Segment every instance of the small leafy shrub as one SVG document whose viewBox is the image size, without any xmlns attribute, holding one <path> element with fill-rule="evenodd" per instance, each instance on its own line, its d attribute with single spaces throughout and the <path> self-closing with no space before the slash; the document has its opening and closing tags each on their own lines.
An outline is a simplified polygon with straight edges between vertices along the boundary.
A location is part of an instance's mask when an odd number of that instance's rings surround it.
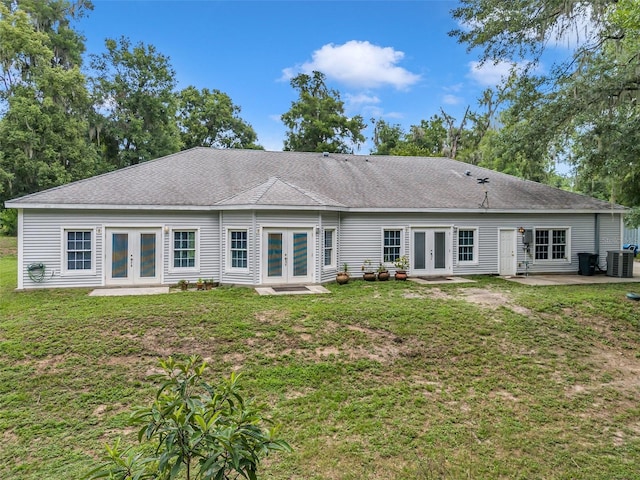
<svg viewBox="0 0 640 480">
<path fill-rule="evenodd" d="M 16 236 L 17 232 L 17 213 L 18 213 L 17 209 L 5 209 L 0 211 L 0 233 L 10 236 Z"/>
<path fill-rule="evenodd" d="M 119 440 L 112 446 L 107 445 L 106 462 L 88 474 L 89 479 L 107 478 L 113 480 L 164 479 L 183 479 L 224 480 L 240 478 L 257 479 L 257 470 L 260 459 L 274 451 L 290 452 L 292 448 L 283 440 L 277 438 L 277 428 L 263 429 L 263 423 L 272 423 L 262 415 L 262 409 L 240 395 L 238 383 L 240 376 L 232 373 L 229 379 L 216 386 L 208 384 L 203 377 L 207 364 L 197 356 L 193 356 L 184 361 L 178 361 L 170 357 L 160 362 L 163 373 L 156 377 L 162 382 L 152 406 L 135 409 L 131 417 L 131 423 L 140 427 L 138 437 L 140 446 L 122 448 Z"/>
</svg>

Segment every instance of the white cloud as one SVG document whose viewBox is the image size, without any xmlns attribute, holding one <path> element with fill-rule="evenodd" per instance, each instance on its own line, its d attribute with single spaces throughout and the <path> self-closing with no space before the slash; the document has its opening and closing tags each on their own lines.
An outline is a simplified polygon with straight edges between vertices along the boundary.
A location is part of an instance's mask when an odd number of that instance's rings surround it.
<svg viewBox="0 0 640 480">
<path fill-rule="evenodd" d="M 594 41 L 602 30 L 601 26 L 594 20 L 593 11 L 593 7 L 586 2 L 582 3 L 577 2 L 572 8 L 570 12 L 560 15 L 556 21 L 549 30 L 547 34 L 547 41 L 551 46 L 572 50 L 585 45 Z"/>
<path fill-rule="evenodd" d="M 379 97 L 375 96 L 371 96 L 364 93 L 356 94 L 357 95 L 347 93 L 345 96 L 347 102 L 351 105 L 375 104 L 379 104 L 381 101 Z"/>
<path fill-rule="evenodd" d="M 289 79 L 295 76 L 294 72 L 298 71 L 309 74 L 314 70 L 322 72 L 328 79 L 332 79 L 356 88 L 374 88 L 389 85 L 399 89 L 405 89 L 419 81 L 421 77 L 397 65 L 404 57 L 404 52 L 397 51 L 391 47 L 381 47 L 365 41 L 352 40 L 342 45 L 328 44 L 313 52 L 311 61 L 304 63 L 296 68 L 289 67 L 283 70 L 283 79 Z"/>
<path fill-rule="evenodd" d="M 491 63 L 487 62 L 483 64 L 477 61 L 472 61 L 468 63 L 469 69 L 469 76 L 478 83 L 485 86 L 495 86 L 501 83 L 502 80 L 508 76 L 514 64 L 507 62 Z"/>
<path fill-rule="evenodd" d="M 522 71 L 527 68 L 533 68 L 534 71 L 543 71 L 543 65 L 537 65 L 533 66 L 530 62 L 525 61 L 516 63 L 503 61 L 495 63 L 487 62 L 483 64 L 477 61 L 468 62 L 469 70 L 468 76 L 481 85 L 486 86 L 493 87 L 501 83 L 503 79 L 506 79 L 514 68 L 518 71 Z"/>
<path fill-rule="evenodd" d="M 457 105 L 463 102 L 463 98 L 455 95 L 450 94 L 446 94 L 442 97 L 442 101 L 444 104 L 451 105 Z"/>
<path fill-rule="evenodd" d="M 459 83 L 455 84 L 442 87 L 444 91 L 454 92 L 458 92 L 462 90 L 464 86 L 463 83 Z"/>
</svg>

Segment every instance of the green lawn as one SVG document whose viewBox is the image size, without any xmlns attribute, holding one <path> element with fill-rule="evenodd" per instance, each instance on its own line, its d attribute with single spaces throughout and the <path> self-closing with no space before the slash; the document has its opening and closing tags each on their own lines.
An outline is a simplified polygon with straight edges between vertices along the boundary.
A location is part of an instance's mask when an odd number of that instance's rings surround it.
<svg viewBox="0 0 640 480">
<path fill-rule="evenodd" d="M 330 295 L 261 297 L 247 288 L 220 288 L 210 291 L 134 297 L 88 297 L 88 290 L 15 291 L 16 263 L 14 239 L 0 238 L 0 479 L 64 480 L 81 478 L 103 453 L 103 444 L 121 436 L 133 444 L 135 435 L 126 420 L 133 406 L 147 404 L 156 388 L 147 377 L 156 371 L 157 359 L 172 354 L 200 354 L 210 361 L 212 380 L 233 370 L 243 371 L 245 392 L 265 402 L 283 427 L 282 435 L 295 450 L 264 461 L 261 479 L 331 479 L 548 478 L 637 479 L 640 460 L 640 330 L 640 303 L 625 299 L 625 292 L 638 291 L 640 285 L 526 287 L 487 277 L 470 284 L 423 286 L 410 282 L 351 282 L 345 286 L 329 285 Z"/>
</svg>

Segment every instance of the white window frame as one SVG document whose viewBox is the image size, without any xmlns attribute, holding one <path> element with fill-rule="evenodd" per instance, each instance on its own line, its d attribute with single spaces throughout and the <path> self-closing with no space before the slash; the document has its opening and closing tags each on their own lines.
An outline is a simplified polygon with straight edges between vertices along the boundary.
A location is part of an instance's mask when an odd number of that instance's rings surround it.
<svg viewBox="0 0 640 480">
<path fill-rule="evenodd" d="M 404 254 L 404 228 L 400 227 L 383 227 L 381 233 L 381 253 L 380 257 L 384 265 L 393 265 L 395 260 L 389 261 L 385 261 L 385 232 L 390 231 L 396 231 L 400 232 L 399 243 L 399 252 L 398 257 L 402 257 Z M 378 264 L 375 260 L 373 264 Z"/>
<path fill-rule="evenodd" d="M 479 248 L 479 227 L 458 227 L 456 234 L 456 260 L 459 265 L 477 265 L 479 262 L 478 256 Z M 473 232 L 473 239 L 472 252 L 473 260 L 460 260 L 460 231 L 469 231 Z"/>
<path fill-rule="evenodd" d="M 174 227 L 170 229 L 169 238 L 170 262 L 168 270 L 170 273 L 193 272 L 200 272 L 200 229 L 197 227 Z M 174 234 L 177 232 L 195 232 L 195 252 L 194 267 L 175 267 L 175 241 Z"/>
<path fill-rule="evenodd" d="M 62 255 L 61 275 L 75 276 L 96 275 L 96 227 L 83 227 L 79 226 L 77 227 L 63 227 L 61 235 Z M 71 232 L 87 232 L 91 233 L 91 269 L 68 269 L 68 255 L 69 251 L 67 247 L 67 235 Z"/>
<path fill-rule="evenodd" d="M 533 228 L 533 245 L 531 246 L 534 263 L 570 263 L 571 259 L 571 251 L 570 247 L 571 243 L 571 227 L 565 226 L 538 226 Z M 556 259 L 551 258 L 553 251 L 553 230 L 563 230 L 566 232 L 565 241 L 565 257 Z M 549 243 L 547 247 L 549 256 L 547 259 L 536 259 L 537 247 L 536 239 L 538 231 L 545 231 L 549 231 Z"/>
<path fill-rule="evenodd" d="M 336 239 L 336 230 L 335 226 L 330 228 L 323 228 L 322 245 L 322 265 L 323 269 L 331 269 L 336 268 L 337 262 Z M 331 243 L 330 262 L 328 265 L 326 262 L 327 247 L 326 242 L 326 236 L 327 232 L 331 234 Z"/>
<path fill-rule="evenodd" d="M 250 269 L 250 240 L 249 229 L 245 227 L 225 227 L 226 251 L 226 255 L 225 270 L 229 272 L 248 272 Z M 232 266 L 232 241 L 231 236 L 233 232 L 244 232 L 246 235 L 246 243 L 247 263 L 247 267 L 240 267 Z"/>
</svg>

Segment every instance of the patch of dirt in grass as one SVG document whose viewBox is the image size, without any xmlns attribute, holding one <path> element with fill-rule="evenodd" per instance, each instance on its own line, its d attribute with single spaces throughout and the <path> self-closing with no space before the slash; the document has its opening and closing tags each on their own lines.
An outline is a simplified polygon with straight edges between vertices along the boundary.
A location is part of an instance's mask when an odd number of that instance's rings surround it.
<svg viewBox="0 0 640 480">
<path fill-rule="evenodd" d="M 277 310 L 266 310 L 268 311 L 255 312 L 255 319 L 262 323 L 273 324 L 277 325 L 281 323 L 282 321 L 286 319 L 287 314 L 285 311 Z"/>
<path fill-rule="evenodd" d="M 183 354 L 188 355 L 197 354 L 204 358 L 211 354 L 216 349 L 216 341 L 205 332 L 204 328 L 198 335 L 183 336 L 179 335 L 177 331 L 171 328 L 150 328 L 142 334 L 123 334 L 121 336 L 140 344 L 145 351 L 145 355 L 164 357 L 175 354 Z"/>
<path fill-rule="evenodd" d="M 0 437 L 2 441 L 1 443 L 6 447 L 12 444 L 16 444 L 19 443 L 19 437 L 15 434 L 14 429 L 10 429 L 3 432 L 2 436 Z"/>
<path fill-rule="evenodd" d="M 503 307 L 507 308 L 518 314 L 531 315 L 532 311 L 515 303 L 508 292 L 479 288 L 470 288 L 458 289 L 451 293 L 444 291 L 436 287 L 435 288 L 424 289 L 424 293 L 409 292 L 405 294 L 405 298 L 429 298 L 441 300 L 454 300 L 461 299 L 474 304 L 493 310 Z"/>
<path fill-rule="evenodd" d="M 38 359 L 30 359 L 17 362 L 20 365 L 25 365 L 32 366 L 34 369 L 36 374 L 40 375 L 44 373 L 54 372 L 60 369 L 63 364 L 70 359 L 78 356 L 67 354 L 61 354 L 59 355 L 53 355 Z"/>
<path fill-rule="evenodd" d="M 235 352 L 231 353 L 222 355 L 222 361 L 225 363 L 231 364 L 231 370 L 236 372 L 241 370 L 246 360 L 246 355 L 239 352 Z"/>
<path fill-rule="evenodd" d="M 344 335 L 337 344 L 316 346 L 306 346 L 314 343 L 316 336 L 306 330 L 298 329 L 294 335 L 280 334 L 277 339 L 267 339 L 256 336 L 246 343 L 253 349 L 257 349 L 268 358 L 274 358 L 295 355 L 310 361 L 323 361 L 330 357 L 344 357 L 350 360 L 368 359 L 382 363 L 390 363 L 401 357 L 412 357 L 422 354 L 424 347 L 422 343 L 414 339 L 405 340 L 385 330 L 368 328 L 356 325 L 342 326 L 329 320 L 322 328 L 322 334 L 333 334 L 342 330 L 349 332 L 355 332 L 359 335 Z"/>
</svg>

